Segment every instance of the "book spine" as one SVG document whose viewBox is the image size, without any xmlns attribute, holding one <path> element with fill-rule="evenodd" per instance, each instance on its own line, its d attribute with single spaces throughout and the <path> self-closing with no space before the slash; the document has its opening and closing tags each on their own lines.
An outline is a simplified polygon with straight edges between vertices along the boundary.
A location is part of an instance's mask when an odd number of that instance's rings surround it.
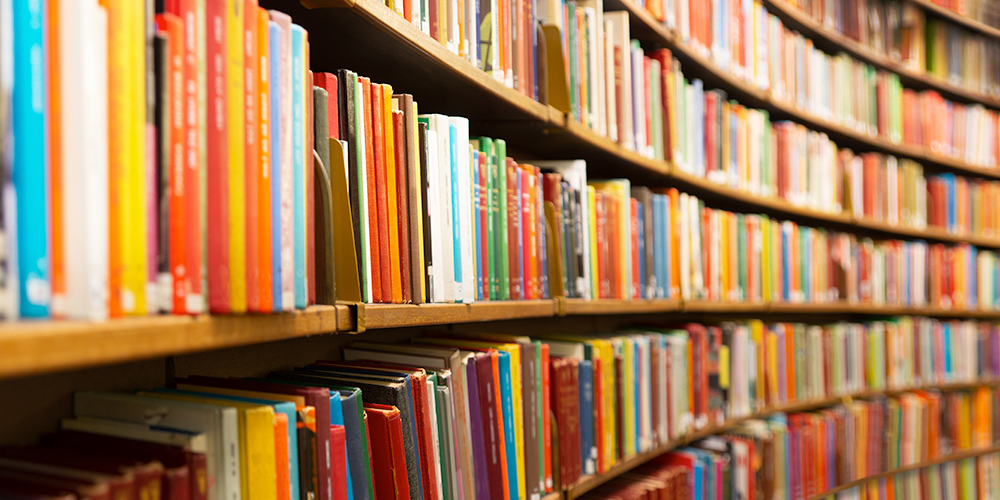
<svg viewBox="0 0 1000 500">
<path fill-rule="evenodd" d="M 292 153 L 292 178 L 291 203 L 293 235 L 291 244 L 293 255 L 293 303 L 295 309 L 304 309 L 308 302 L 307 268 L 308 264 L 306 199 L 307 169 L 312 170 L 312 161 L 306 162 L 307 128 L 312 125 L 307 123 L 306 110 L 307 95 L 306 88 L 307 64 L 305 60 L 306 54 L 307 35 L 303 27 L 292 24 L 291 29 L 291 40 L 290 69 L 291 73 Z"/>
<path fill-rule="evenodd" d="M 244 232 L 245 298 L 247 311 L 263 312 L 261 305 L 260 284 L 261 277 L 260 268 L 260 200 L 259 173 L 262 160 L 261 155 L 260 143 L 263 139 L 260 133 L 259 97 L 258 10 L 257 0 L 243 0 L 243 23 L 241 31 L 241 45 L 243 84 L 242 103 L 244 130 L 244 213 L 245 228 Z"/>
<path fill-rule="evenodd" d="M 257 7 L 246 14 L 253 17 L 256 24 L 256 57 L 250 66 L 251 70 L 250 77 L 257 80 L 256 94 L 249 98 L 256 100 L 258 147 L 258 162 L 256 171 L 251 174 L 256 177 L 257 234 L 257 309 L 261 312 L 272 312 L 275 308 L 274 282 L 280 281 L 279 274 L 274 272 L 273 267 L 274 258 L 272 244 L 276 240 L 272 226 L 272 165 L 274 152 L 272 146 L 274 139 L 272 135 L 273 127 L 271 73 L 271 32 L 267 10 Z"/>
<path fill-rule="evenodd" d="M 206 229 L 208 252 L 208 307 L 212 313 L 228 313 L 232 310 L 230 284 L 230 239 L 229 174 L 228 169 L 230 142 L 227 133 L 228 119 L 226 93 L 227 86 L 226 17 L 226 0 L 207 0 L 206 5 L 206 79 L 208 83 L 206 99 L 209 104 L 206 112 L 208 157 L 207 180 L 207 224 Z"/>
</svg>

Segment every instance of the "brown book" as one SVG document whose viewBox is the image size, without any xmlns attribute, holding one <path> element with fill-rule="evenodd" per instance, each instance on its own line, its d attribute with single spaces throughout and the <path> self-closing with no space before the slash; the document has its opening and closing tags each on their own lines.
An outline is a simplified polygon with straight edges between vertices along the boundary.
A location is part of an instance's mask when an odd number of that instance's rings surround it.
<svg viewBox="0 0 1000 500">
<path fill-rule="evenodd" d="M 67 477 L 88 477 L 96 481 L 103 476 L 107 479 L 110 490 L 110 496 L 116 500 L 140 500 L 144 498 L 155 498 L 162 494 L 160 487 L 164 468 L 159 461 L 140 463 L 131 460 L 89 452 L 34 445 L 19 447 L 11 446 L 0 448 L 0 467 L 30 472 L 52 474 Z"/>
<path fill-rule="evenodd" d="M 397 220 L 401 290 L 403 304 L 412 302 L 411 244 L 410 221 L 411 212 L 409 208 L 410 197 L 408 187 L 408 166 L 406 162 L 406 141 L 404 135 L 404 117 L 403 112 L 392 110 L 392 118 L 394 145 L 394 161 L 396 177 Z"/>
<path fill-rule="evenodd" d="M 531 341 L 519 342 L 521 348 L 522 396 L 525 404 L 522 404 L 524 428 L 525 479 L 528 498 L 539 498 L 544 495 L 541 478 L 540 449 L 542 442 L 538 425 L 540 408 L 539 403 L 539 364 L 536 352 L 540 347 Z"/>
<path fill-rule="evenodd" d="M 33 472 L 22 470 L 5 468 L 0 465 L 0 496 L 9 493 L 37 498 L 42 497 L 59 497 L 63 495 L 74 495 L 75 500 L 111 500 L 109 482 L 102 479 L 94 478 L 89 479 L 82 477 L 64 477 L 58 474 Z"/>
<path fill-rule="evenodd" d="M 578 366 L 576 360 L 572 358 L 552 358 L 550 361 L 551 379 L 553 386 L 551 394 L 556 421 L 556 425 L 559 431 L 559 479 L 558 488 L 565 489 L 572 485 L 580 478 L 582 464 L 580 437 Z"/>
<path fill-rule="evenodd" d="M 409 259 L 403 263 L 409 266 L 410 284 L 410 301 L 415 304 L 423 303 L 426 299 L 423 235 L 424 230 L 423 217 L 423 194 L 421 176 L 421 151 L 418 133 L 418 122 L 412 96 L 408 94 L 398 94 L 393 96 L 396 106 L 403 114 L 402 135 L 396 135 L 397 141 L 405 144 L 405 163 L 396 165 L 405 165 L 405 185 L 407 200 L 408 239 L 404 240 L 409 247 L 408 251 Z"/>
</svg>

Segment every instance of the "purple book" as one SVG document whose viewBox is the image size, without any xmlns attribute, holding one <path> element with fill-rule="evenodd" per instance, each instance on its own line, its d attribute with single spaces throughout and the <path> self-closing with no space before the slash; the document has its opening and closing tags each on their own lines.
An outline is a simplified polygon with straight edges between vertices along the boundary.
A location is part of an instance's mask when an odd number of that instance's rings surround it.
<svg viewBox="0 0 1000 500">
<path fill-rule="evenodd" d="M 467 365 L 467 382 L 469 409 L 470 426 L 471 432 L 476 498 L 490 499 L 489 476 L 486 461 L 486 450 L 481 425 L 473 425 L 483 421 L 483 416 L 480 401 L 477 365 L 479 356 L 486 356 L 481 354 L 470 358 Z"/>
</svg>

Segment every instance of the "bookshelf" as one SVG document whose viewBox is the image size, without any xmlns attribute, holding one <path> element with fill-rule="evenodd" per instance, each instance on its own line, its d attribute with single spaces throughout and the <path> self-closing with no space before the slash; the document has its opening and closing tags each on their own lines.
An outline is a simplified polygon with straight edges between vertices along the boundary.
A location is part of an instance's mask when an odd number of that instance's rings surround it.
<svg viewBox="0 0 1000 500">
<path fill-rule="evenodd" d="M 317 305 L 298 312 L 267 315 L 225 316 L 155 316 L 94 323 L 73 321 L 25 322 L 0 325 L 0 380 L 269 343 L 327 334 L 361 334 L 379 338 L 386 330 L 579 316 L 698 315 L 721 317 L 791 316 L 796 318 L 916 315 L 933 317 L 1000 320 L 1000 311 L 889 307 L 841 303 L 813 304 L 648 300 L 586 300 L 558 298 L 549 300 L 408 305 L 372 304 Z M 650 185 L 668 185 L 746 210 L 838 229 L 852 229 L 860 233 L 947 243 L 964 243 L 1000 250 L 1000 238 L 958 235 L 936 228 L 916 229 L 856 218 L 847 213 L 830 213 L 799 206 L 775 197 L 761 197 L 712 182 L 677 169 L 669 162 L 646 158 L 585 127 L 551 105 L 540 103 L 506 86 L 451 52 L 377 0 L 302 0 L 301 4 L 286 0 L 280 6 L 309 23 L 317 47 L 333 38 L 360 38 L 371 51 L 348 60 L 372 59 L 374 66 L 352 66 L 416 94 L 432 109 L 470 117 L 479 130 L 507 138 L 515 151 L 546 158 L 577 157 Z M 633 37 L 672 50 L 688 71 L 727 91 L 736 100 L 829 134 L 839 144 L 910 158 L 940 170 L 989 179 L 1000 179 L 1000 169 L 983 168 L 933 154 L 921 147 L 893 143 L 826 120 L 778 100 L 718 67 L 709 59 L 679 42 L 677 36 L 632 0 L 608 0 L 606 10 L 628 10 Z M 765 0 L 765 4 L 791 27 L 880 68 L 899 74 L 907 87 L 936 90 L 959 101 L 1000 107 L 1000 100 L 978 95 L 899 65 L 822 26 L 778 0 Z M 692 432 L 648 452 L 631 456 L 603 474 L 586 476 L 566 490 L 545 495 L 542 500 L 573 500 L 663 453 L 705 437 L 730 430 L 743 422 L 780 412 L 807 411 L 832 406 L 846 399 L 899 394 L 904 389 L 866 392 L 771 407 L 748 416 Z M 1000 446 L 966 451 L 864 478 L 825 492 L 820 498 L 874 479 L 931 465 L 1000 452 Z M 1000 31 L 921 0 L 908 0 L 930 12 L 999 39 Z M 1000 386 L 996 381 L 970 384 L 946 384 L 908 388 L 949 390 Z M 447 86 L 450 95 L 434 97 L 435 87 Z"/>
<path fill-rule="evenodd" d="M 995 38 L 1000 38 L 1000 29 L 987 25 L 943 7 L 937 5 L 928 0 L 906 0 L 935 15 L 959 24 L 965 27 Z"/>
<path fill-rule="evenodd" d="M 858 479 L 844 484 L 815 496 L 809 497 L 809 500 L 821 500 L 842 491 L 858 486 L 863 485 L 871 481 L 889 477 L 893 475 L 905 472 L 917 470 L 930 466 L 972 458 L 1000 452 L 1000 447 L 989 447 L 985 448 L 975 449 L 947 455 L 931 460 L 898 468 Z"/>
</svg>

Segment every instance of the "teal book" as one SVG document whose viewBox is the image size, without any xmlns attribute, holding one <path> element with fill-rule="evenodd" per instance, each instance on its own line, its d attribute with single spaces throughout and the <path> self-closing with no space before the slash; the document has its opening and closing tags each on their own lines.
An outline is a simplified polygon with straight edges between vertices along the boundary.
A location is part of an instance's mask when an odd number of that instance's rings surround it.
<svg viewBox="0 0 1000 500">
<path fill-rule="evenodd" d="M 331 454 L 340 453 L 344 455 L 344 459 L 346 476 L 346 490 L 347 500 L 354 500 L 355 497 L 353 488 L 350 463 L 347 452 L 346 437 L 347 426 L 345 424 L 343 406 L 341 400 L 341 394 L 335 390 L 330 390 L 330 424 L 344 426 L 345 428 L 345 446 L 343 450 L 330 450 Z"/>
<path fill-rule="evenodd" d="M 293 129 L 292 133 L 293 165 L 293 190 L 294 272 L 294 304 L 296 309 L 305 309 L 308 300 L 306 268 L 307 264 L 306 203 L 306 166 L 305 153 L 306 143 L 305 108 L 302 104 L 306 102 L 304 81 L 307 63 L 304 59 L 306 32 L 301 26 L 293 25 L 291 33 L 292 57 Z"/>
<path fill-rule="evenodd" d="M 503 423 L 505 447 L 507 463 L 509 490 L 510 494 L 510 500 L 519 500 L 517 454 L 513 410 L 513 397 L 510 354 L 503 351 L 498 351 L 498 360 L 501 391 L 501 407 Z"/>
</svg>

